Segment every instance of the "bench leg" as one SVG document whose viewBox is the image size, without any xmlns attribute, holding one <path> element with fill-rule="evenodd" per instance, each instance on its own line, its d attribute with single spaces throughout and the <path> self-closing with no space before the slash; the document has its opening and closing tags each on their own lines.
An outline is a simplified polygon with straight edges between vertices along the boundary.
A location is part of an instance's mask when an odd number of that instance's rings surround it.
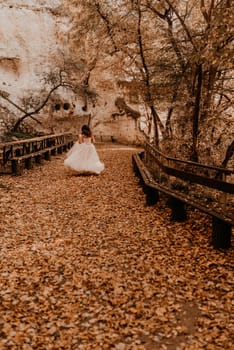
<svg viewBox="0 0 234 350">
<path fill-rule="evenodd" d="M 25 165 L 26 169 L 32 169 L 32 158 L 31 157 L 26 159 L 25 160 Z"/>
<path fill-rule="evenodd" d="M 141 175 L 140 177 L 140 172 L 137 165 L 135 160 L 133 156 L 132 158 L 132 162 L 133 168 L 135 175 L 140 179 L 138 180 L 142 181 L 142 185 L 143 183 Z"/>
<path fill-rule="evenodd" d="M 159 194 L 157 190 L 148 186 L 144 186 L 144 192 L 146 195 L 146 204 L 149 205 L 155 205 L 159 200 Z"/>
<path fill-rule="evenodd" d="M 45 152 L 44 158 L 46 158 L 44 159 L 50 161 L 51 160 L 51 156 L 50 151 L 46 151 L 48 152 Z"/>
<path fill-rule="evenodd" d="M 231 247 L 231 234 L 232 229 L 231 225 L 215 217 L 212 217 L 212 245 L 216 248 L 221 248 L 226 249 Z"/>
<path fill-rule="evenodd" d="M 12 173 L 18 176 L 22 175 L 23 171 L 23 165 L 22 160 L 12 160 Z"/>
<path fill-rule="evenodd" d="M 51 155 L 55 156 L 57 153 L 57 149 L 55 148 L 51 150 Z"/>
<path fill-rule="evenodd" d="M 41 164 L 41 155 L 37 155 L 36 157 L 35 155 L 35 163 L 40 164 Z"/>
<path fill-rule="evenodd" d="M 170 196 L 168 203 L 168 204 L 171 208 L 171 219 L 172 221 L 181 222 L 185 221 L 187 219 L 187 215 L 186 210 L 185 203 L 175 198 L 171 197 Z"/>
<path fill-rule="evenodd" d="M 63 146 L 59 146 L 57 150 L 58 154 L 62 154 L 63 152 Z"/>
</svg>

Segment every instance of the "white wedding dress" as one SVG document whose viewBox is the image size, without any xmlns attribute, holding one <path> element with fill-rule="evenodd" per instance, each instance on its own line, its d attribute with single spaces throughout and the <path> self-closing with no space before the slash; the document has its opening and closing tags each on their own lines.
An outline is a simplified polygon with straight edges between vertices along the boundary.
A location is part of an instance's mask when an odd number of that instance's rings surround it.
<svg viewBox="0 0 234 350">
<path fill-rule="evenodd" d="M 64 166 L 69 169 L 75 171 L 79 173 L 91 173 L 100 174 L 104 169 L 104 164 L 100 160 L 95 147 L 92 141 L 91 137 L 83 137 L 83 143 L 75 142 L 75 143 L 67 154 L 64 162 Z"/>
</svg>

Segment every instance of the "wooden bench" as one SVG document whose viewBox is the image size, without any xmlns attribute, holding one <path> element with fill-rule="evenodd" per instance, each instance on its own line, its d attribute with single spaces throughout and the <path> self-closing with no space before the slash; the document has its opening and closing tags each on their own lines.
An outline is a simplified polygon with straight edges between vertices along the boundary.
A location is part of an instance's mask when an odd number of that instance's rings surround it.
<svg viewBox="0 0 234 350">
<path fill-rule="evenodd" d="M 132 158 L 134 170 L 139 177 L 141 181 L 146 197 L 147 204 L 152 205 L 157 203 L 159 199 L 159 192 L 163 193 L 170 198 L 170 204 L 172 211 L 171 216 L 174 221 L 183 221 L 187 218 L 185 205 L 191 206 L 212 216 L 212 244 L 218 248 L 229 248 L 231 245 L 231 237 L 232 227 L 234 223 L 234 218 L 224 211 L 226 210 L 221 211 L 211 207 L 210 205 L 202 204 L 185 194 L 179 191 L 173 190 L 166 186 L 157 182 L 144 162 L 144 152 L 140 154 L 133 154 Z M 227 187 L 228 191 L 232 193 L 234 190 L 234 185 L 230 183 Z M 213 182 L 211 186 L 214 186 Z"/>
<path fill-rule="evenodd" d="M 11 172 L 16 175 L 22 175 L 24 168 L 31 169 L 33 164 L 33 159 L 37 163 L 41 163 L 42 158 L 46 160 L 50 160 L 52 155 L 60 154 L 72 147 L 73 143 L 73 139 L 72 134 L 68 133 L 61 134 L 49 135 L 46 136 L 35 138 L 16 141 L 0 144 L 2 152 L 2 162 L 3 166 L 9 163 L 11 164 Z"/>
<path fill-rule="evenodd" d="M 19 176 L 23 174 L 23 170 L 24 168 L 28 169 L 32 169 L 33 165 L 32 162 L 34 158 L 36 164 L 41 164 L 42 158 L 48 161 L 51 160 L 51 155 L 55 156 L 57 153 L 61 154 L 68 149 L 67 144 L 59 144 L 61 145 L 54 146 L 47 148 L 32 153 L 21 155 L 23 156 L 18 156 L 11 158 L 11 165 L 12 173 Z"/>
<path fill-rule="evenodd" d="M 31 160 L 35 159 L 35 163 L 40 164 L 41 160 L 43 155 L 45 160 L 49 160 L 51 159 L 51 155 L 54 150 L 56 150 L 56 146 L 50 148 L 41 150 L 33 153 L 25 154 L 21 156 L 18 156 L 11 158 L 11 165 L 12 173 L 19 176 L 23 174 L 23 172 L 24 168 L 28 169 L 32 169 L 33 165 Z"/>
</svg>

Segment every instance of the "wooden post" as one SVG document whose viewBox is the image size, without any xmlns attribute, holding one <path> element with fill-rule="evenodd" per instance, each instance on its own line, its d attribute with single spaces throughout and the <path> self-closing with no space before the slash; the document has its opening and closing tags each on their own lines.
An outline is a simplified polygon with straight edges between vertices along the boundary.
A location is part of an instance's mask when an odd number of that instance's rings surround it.
<svg viewBox="0 0 234 350">
<path fill-rule="evenodd" d="M 226 249 L 231 247 L 231 236 L 232 226 L 229 224 L 215 217 L 212 217 L 212 243 L 215 248 L 221 248 Z"/>
<path fill-rule="evenodd" d="M 220 205 L 225 212 L 227 205 L 227 194 L 226 192 L 222 192 L 220 196 L 220 197 L 219 201 Z M 226 182 L 226 174 L 224 173 L 222 173 L 222 181 Z"/>
<path fill-rule="evenodd" d="M 44 155 L 45 160 L 49 160 L 47 161 L 51 160 L 51 156 L 50 151 L 46 151 Z"/>
<path fill-rule="evenodd" d="M 171 208 L 171 220 L 173 221 L 182 222 L 186 220 L 187 218 L 186 210 L 185 205 L 185 203 L 180 200 L 173 197 L 170 197 L 168 203 L 168 204 Z"/>
<path fill-rule="evenodd" d="M 23 166 L 21 158 L 20 160 L 13 159 L 11 165 L 12 163 L 12 173 L 18 176 L 22 175 L 23 171 Z"/>
<path fill-rule="evenodd" d="M 60 145 L 57 149 L 58 154 L 62 154 L 63 150 L 63 147 L 61 146 Z"/>
<path fill-rule="evenodd" d="M 132 163 L 134 172 L 136 175 L 136 176 L 140 177 L 140 173 L 138 167 L 134 158 L 134 156 L 132 156 Z"/>
<path fill-rule="evenodd" d="M 36 157 L 35 155 L 35 161 L 37 164 L 41 164 L 41 155 L 37 155 Z"/>
<path fill-rule="evenodd" d="M 159 200 L 159 194 L 157 190 L 148 186 L 144 186 L 144 192 L 146 195 L 146 201 L 147 205 L 155 205 Z"/>
<path fill-rule="evenodd" d="M 32 167 L 32 157 L 29 156 L 29 158 L 26 158 L 25 161 L 25 165 L 26 169 L 31 169 Z"/>
<path fill-rule="evenodd" d="M 146 155 L 145 151 L 138 153 L 139 158 L 143 161 L 144 161 L 144 160 L 146 156 Z"/>
<path fill-rule="evenodd" d="M 55 156 L 57 153 L 57 149 L 55 148 L 51 150 L 51 155 Z"/>
</svg>

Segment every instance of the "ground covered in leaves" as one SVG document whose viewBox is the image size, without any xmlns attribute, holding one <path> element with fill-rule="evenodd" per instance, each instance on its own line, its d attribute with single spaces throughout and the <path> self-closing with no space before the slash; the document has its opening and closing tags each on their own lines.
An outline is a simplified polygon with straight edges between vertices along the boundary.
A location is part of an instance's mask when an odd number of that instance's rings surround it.
<svg viewBox="0 0 234 350">
<path fill-rule="evenodd" d="M 119 350 L 200 350 L 233 349 L 233 295 L 232 248 L 226 251 L 216 250 L 210 245 L 211 229 L 210 218 L 196 211 L 190 211 L 187 223 L 174 223 L 170 221 L 170 211 L 162 199 L 158 205 L 149 207 L 145 205 L 144 194 L 132 169 L 131 158 L 133 150 L 108 145 L 98 149 L 100 157 L 105 162 L 106 170 L 99 176 L 74 176 L 63 169 L 63 154 L 40 166 L 36 166 L 21 177 L 6 175 L 0 177 L 0 254 L 0 349 L 45 350 L 53 349 L 96 350 L 114 349 Z"/>
</svg>

